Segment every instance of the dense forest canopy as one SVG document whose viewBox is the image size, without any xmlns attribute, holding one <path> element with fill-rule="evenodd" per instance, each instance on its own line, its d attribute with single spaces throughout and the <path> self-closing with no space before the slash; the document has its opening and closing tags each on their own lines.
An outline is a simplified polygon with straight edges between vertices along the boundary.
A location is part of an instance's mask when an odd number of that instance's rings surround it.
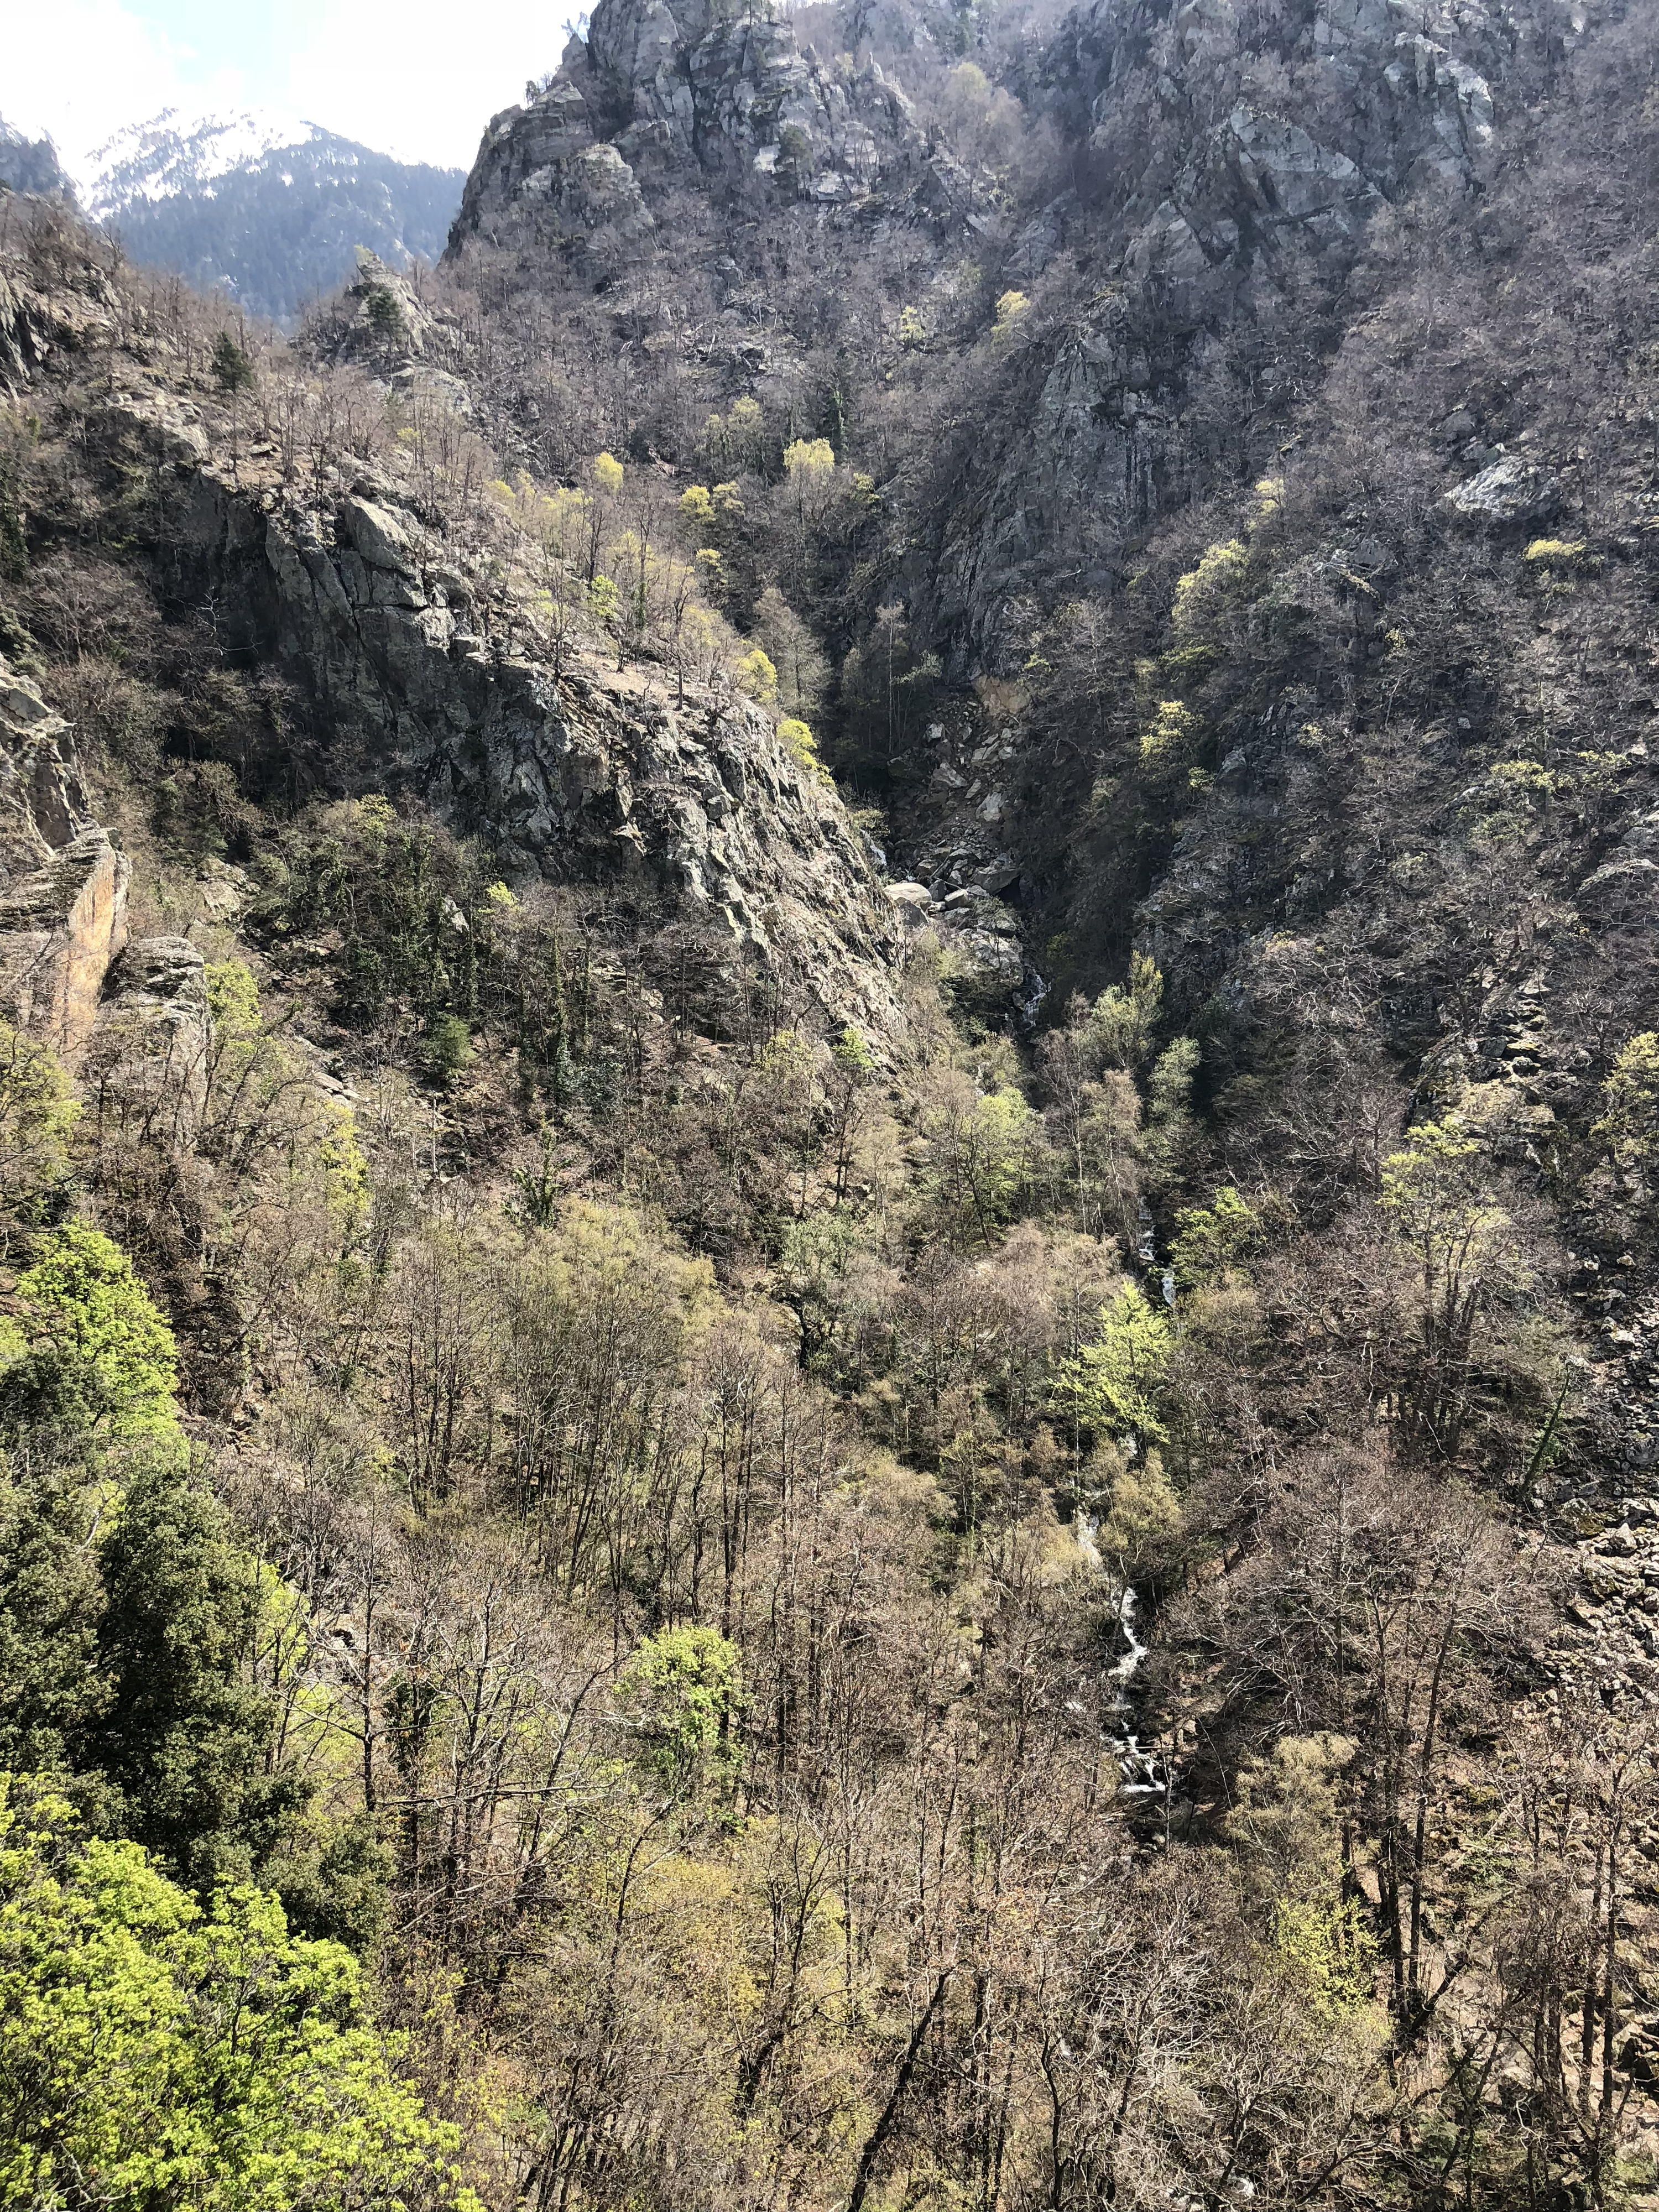
<svg viewBox="0 0 1659 2212">
<path fill-rule="evenodd" d="M 1059 10 L 605 0 L 556 70 L 488 126 L 442 260 L 401 272 L 372 252 L 290 337 L 145 268 L 53 198 L 0 199 L 0 2192 L 33 2207 L 870 2212 L 1637 2208 L 1659 2203 L 1659 1530 L 1656 689 L 1657 29 L 1644 9 L 1340 0 L 1106 0 Z"/>
</svg>

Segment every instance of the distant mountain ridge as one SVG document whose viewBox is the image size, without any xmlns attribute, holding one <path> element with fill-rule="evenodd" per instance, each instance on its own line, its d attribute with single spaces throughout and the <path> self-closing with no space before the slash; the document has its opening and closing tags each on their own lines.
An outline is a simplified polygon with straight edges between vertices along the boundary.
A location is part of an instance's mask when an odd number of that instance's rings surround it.
<svg viewBox="0 0 1659 2212">
<path fill-rule="evenodd" d="M 222 290 L 250 312 L 291 322 L 308 300 L 332 289 L 352 273 L 356 247 L 366 246 L 394 268 L 440 253 L 465 180 L 461 171 L 401 162 L 298 117 L 270 110 L 234 110 L 193 115 L 172 108 L 118 133 L 96 151 L 79 179 L 81 201 L 89 216 L 119 235 L 133 260 L 172 270 L 198 288 Z M 52 189 L 50 184 L 12 179 L 4 164 L 15 142 L 14 166 L 30 178 L 46 174 L 39 156 L 53 149 L 7 131 L 0 138 L 0 174 L 20 190 Z"/>
</svg>

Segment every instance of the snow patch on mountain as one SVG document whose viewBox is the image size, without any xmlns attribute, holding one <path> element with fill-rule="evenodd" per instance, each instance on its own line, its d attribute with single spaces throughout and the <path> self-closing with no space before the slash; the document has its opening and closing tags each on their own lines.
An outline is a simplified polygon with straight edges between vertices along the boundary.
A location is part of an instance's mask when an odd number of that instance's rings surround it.
<svg viewBox="0 0 1659 2212">
<path fill-rule="evenodd" d="M 84 205 L 94 218 L 106 221 L 142 203 L 156 203 L 182 193 L 204 191 L 222 176 L 258 165 L 273 153 L 310 145 L 331 135 L 314 124 L 277 110 L 243 110 L 195 114 L 171 107 L 144 122 L 124 128 L 90 155 L 78 180 Z"/>
</svg>

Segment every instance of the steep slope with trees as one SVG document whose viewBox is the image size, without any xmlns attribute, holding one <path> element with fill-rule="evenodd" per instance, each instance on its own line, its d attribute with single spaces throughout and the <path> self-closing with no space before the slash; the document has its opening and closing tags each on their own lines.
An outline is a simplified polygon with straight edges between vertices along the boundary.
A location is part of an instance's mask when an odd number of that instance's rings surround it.
<svg viewBox="0 0 1659 2212">
<path fill-rule="evenodd" d="M 0 2040 L 15 2185 L 138 2207 L 164 2187 L 207 2204 L 370 2201 L 702 2212 L 704 2208 L 1644 2207 L 1657 2197 L 1659 1508 L 1648 1369 L 1656 1296 L 1650 367 L 1654 27 L 1636 12 L 1109 3 L 1039 21 L 896 7 L 782 21 L 607 0 L 552 80 L 489 128 L 445 270 L 412 282 L 369 257 L 297 344 L 252 339 L 38 204 L 0 240 L 0 1978 L 38 2032 Z M 88 2035 L 121 2038 L 177 2152 L 78 2087 Z M 257 2056 L 221 2033 L 228 1972 L 258 1990 Z"/>
</svg>

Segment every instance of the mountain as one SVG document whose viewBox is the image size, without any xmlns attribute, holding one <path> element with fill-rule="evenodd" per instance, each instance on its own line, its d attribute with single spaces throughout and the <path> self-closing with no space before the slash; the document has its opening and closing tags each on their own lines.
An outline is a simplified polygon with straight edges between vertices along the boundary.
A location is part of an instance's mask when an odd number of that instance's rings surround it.
<svg viewBox="0 0 1659 2212">
<path fill-rule="evenodd" d="M 356 246 L 366 246 L 396 266 L 439 252 L 459 192 L 460 173 L 392 160 L 305 121 L 270 112 L 236 112 L 194 118 L 170 110 L 118 134 L 92 155 L 82 197 L 89 215 L 119 234 L 135 261 L 172 270 L 203 289 L 221 289 L 247 311 L 286 320 L 349 274 Z"/>
<path fill-rule="evenodd" d="M 1073 6 L 602 0 L 553 73 L 486 125 L 439 265 L 416 276 L 368 251 L 287 337 L 149 276 L 61 204 L 8 202 L 0 237 L 0 1757 L 15 2004 L 0 2021 L 0 2162 L 46 2198 L 239 2200 L 281 2170 L 323 2198 L 597 2211 L 1659 2212 L 1659 16 L 1621 0 L 1080 0 Z"/>
</svg>

